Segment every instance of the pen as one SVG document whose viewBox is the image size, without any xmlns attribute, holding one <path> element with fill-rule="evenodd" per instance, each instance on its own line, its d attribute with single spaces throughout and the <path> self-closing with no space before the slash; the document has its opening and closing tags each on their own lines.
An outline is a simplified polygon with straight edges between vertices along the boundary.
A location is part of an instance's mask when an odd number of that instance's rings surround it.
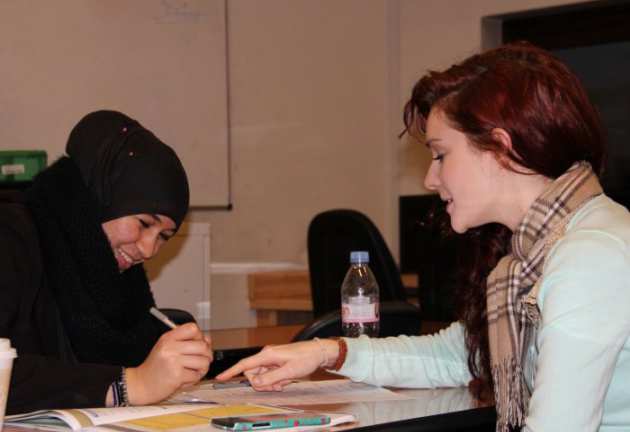
<svg viewBox="0 0 630 432">
<path fill-rule="evenodd" d="M 149 311 L 152 315 L 158 319 L 164 324 L 169 327 L 169 328 L 174 329 L 178 327 L 178 325 L 176 324 L 163 313 L 155 307 L 151 307 Z"/>
<path fill-rule="evenodd" d="M 150 313 L 171 329 L 174 329 L 178 326 L 172 321 L 164 314 L 156 308 L 155 307 L 151 307 L 150 309 Z"/>
<path fill-rule="evenodd" d="M 212 385 L 215 390 L 233 388 L 242 387 L 250 387 L 251 385 L 248 379 L 241 379 L 241 380 L 235 381 L 220 382 L 214 383 Z"/>
</svg>

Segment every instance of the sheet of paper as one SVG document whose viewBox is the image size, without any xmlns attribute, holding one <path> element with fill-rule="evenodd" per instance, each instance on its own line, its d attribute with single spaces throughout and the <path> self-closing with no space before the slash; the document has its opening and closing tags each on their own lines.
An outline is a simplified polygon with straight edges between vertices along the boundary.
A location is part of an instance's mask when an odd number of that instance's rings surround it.
<svg viewBox="0 0 630 432">
<path fill-rule="evenodd" d="M 110 408 L 94 408 L 59 410 L 45 410 L 10 416 L 4 420 L 16 425 L 36 422 L 44 426 L 48 426 L 53 429 L 59 427 L 67 426 L 74 430 L 124 421 L 132 419 L 170 414 L 175 414 L 181 412 L 208 407 L 214 405 L 201 405 L 197 407 L 188 404 L 178 405 L 141 406 Z"/>
<path fill-rule="evenodd" d="M 287 385 L 282 392 L 258 392 L 249 387 L 244 387 L 224 389 L 213 389 L 211 383 L 201 384 L 193 389 L 188 389 L 184 394 L 174 396 L 179 400 L 185 397 L 225 404 L 244 403 L 262 404 L 280 406 L 293 405 L 332 404 L 341 403 L 393 400 L 407 400 L 408 396 L 402 395 L 383 388 L 345 380 L 336 379 L 323 381 L 301 381 Z"/>
<path fill-rule="evenodd" d="M 123 422 L 111 425 L 81 429 L 87 432 L 160 432 L 171 431 L 194 432 L 206 432 L 223 430 L 211 425 L 211 419 L 216 417 L 235 416 L 242 416 L 290 412 L 295 410 L 286 410 L 278 408 L 252 405 L 235 405 L 231 406 L 215 406 L 211 408 L 205 408 L 192 411 Z M 323 427 L 325 428 L 336 425 L 355 422 L 356 418 L 353 414 L 333 413 L 328 413 L 332 421 Z M 323 426 L 305 426 L 282 429 L 290 431 L 308 431 L 321 430 Z"/>
<path fill-rule="evenodd" d="M 130 407 L 110 408 L 95 408 L 71 410 L 66 410 L 76 415 L 79 413 L 87 416 L 93 425 L 102 425 L 146 417 L 150 417 L 171 415 L 196 409 L 194 406 L 182 404 L 182 405 L 137 406 Z"/>
<path fill-rule="evenodd" d="M 239 405 L 205 407 L 201 409 L 173 414 L 156 416 L 147 418 L 128 421 L 120 424 L 131 429 L 136 426 L 143 430 L 161 431 L 174 430 L 181 428 L 195 426 L 209 426 L 211 419 L 217 417 L 238 416 L 287 412 L 285 410 L 269 407 L 265 407 L 253 405 L 244 405 Z"/>
</svg>

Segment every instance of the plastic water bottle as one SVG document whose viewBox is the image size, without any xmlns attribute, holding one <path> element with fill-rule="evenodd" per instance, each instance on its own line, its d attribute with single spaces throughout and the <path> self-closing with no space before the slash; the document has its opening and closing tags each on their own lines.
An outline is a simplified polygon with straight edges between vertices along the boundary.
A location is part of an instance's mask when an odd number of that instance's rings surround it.
<svg viewBox="0 0 630 432">
<path fill-rule="evenodd" d="M 344 336 L 351 337 L 357 337 L 364 334 L 370 337 L 377 337 L 379 333 L 379 288 L 375 278 L 368 265 L 369 261 L 369 253 L 365 251 L 353 251 L 350 255 L 350 267 L 344 279 L 341 289 L 342 331 Z"/>
</svg>

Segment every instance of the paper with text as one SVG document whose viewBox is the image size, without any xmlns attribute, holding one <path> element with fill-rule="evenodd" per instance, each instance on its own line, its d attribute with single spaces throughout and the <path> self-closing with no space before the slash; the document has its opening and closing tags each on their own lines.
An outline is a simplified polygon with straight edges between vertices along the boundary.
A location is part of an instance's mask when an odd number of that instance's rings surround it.
<svg viewBox="0 0 630 432">
<path fill-rule="evenodd" d="M 248 404 L 243 404 L 226 406 L 189 404 L 182 405 L 139 406 L 131 407 L 78 409 L 39 411 L 7 417 L 5 423 L 15 426 L 34 427 L 38 429 L 58 431 L 71 429 L 76 430 L 82 430 L 96 427 L 100 430 L 131 430 L 152 431 L 172 430 L 192 426 L 203 426 L 208 429 L 210 419 L 215 417 L 278 413 L 288 411 L 275 407 L 259 406 Z"/>
<path fill-rule="evenodd" d="M 240 416 L 286 412 L 286 410 L 264 407 L 253 405 L 231 405 L 227 406 L 214 406 L 175 414 L 156 416 L 128 421 L 119 425 L 129 429 L 147 431 L 161 431 L 174 430 L 196 426 L 200 426 L 207 430 L 212 418 L 219 417 Z"/>
<path fill-rule="evenodd" d="M 180 401 L 187 397 L 199 401 L 210 401 L 223 404 L 242 403 L 262 404 L 279 406 L 292 405 L 332 404 L 343 403 L 393 400 L 407 400 L 409 396 L 402 395 L 383 388 L 361 383 L 353 382 L 346 379 L 336 379 L 323 381 L 302 381 L 288 384 L 282 392 L 262 392 L 256 391 L 250 387 L 245 387 L 222 389 L 213 389 L 211 383 L 203 383 L 174 397 Z"/>
</svg>

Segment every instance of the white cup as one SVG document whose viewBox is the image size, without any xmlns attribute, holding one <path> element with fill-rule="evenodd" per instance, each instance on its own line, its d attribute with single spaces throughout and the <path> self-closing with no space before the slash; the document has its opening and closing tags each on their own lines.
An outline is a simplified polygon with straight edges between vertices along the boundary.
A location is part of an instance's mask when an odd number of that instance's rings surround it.
<svg viewBox="0 0 630 432">
<path fill-rule="evenodd" d="M 14 358 L 16 358 L 17 354 L 15 349 L 11 347 L 11 343 L 9 339 L 0 338 L 0 432 L 2 431 L 6 406 L 10 383 L 11 372 Z"/>
</svg>

